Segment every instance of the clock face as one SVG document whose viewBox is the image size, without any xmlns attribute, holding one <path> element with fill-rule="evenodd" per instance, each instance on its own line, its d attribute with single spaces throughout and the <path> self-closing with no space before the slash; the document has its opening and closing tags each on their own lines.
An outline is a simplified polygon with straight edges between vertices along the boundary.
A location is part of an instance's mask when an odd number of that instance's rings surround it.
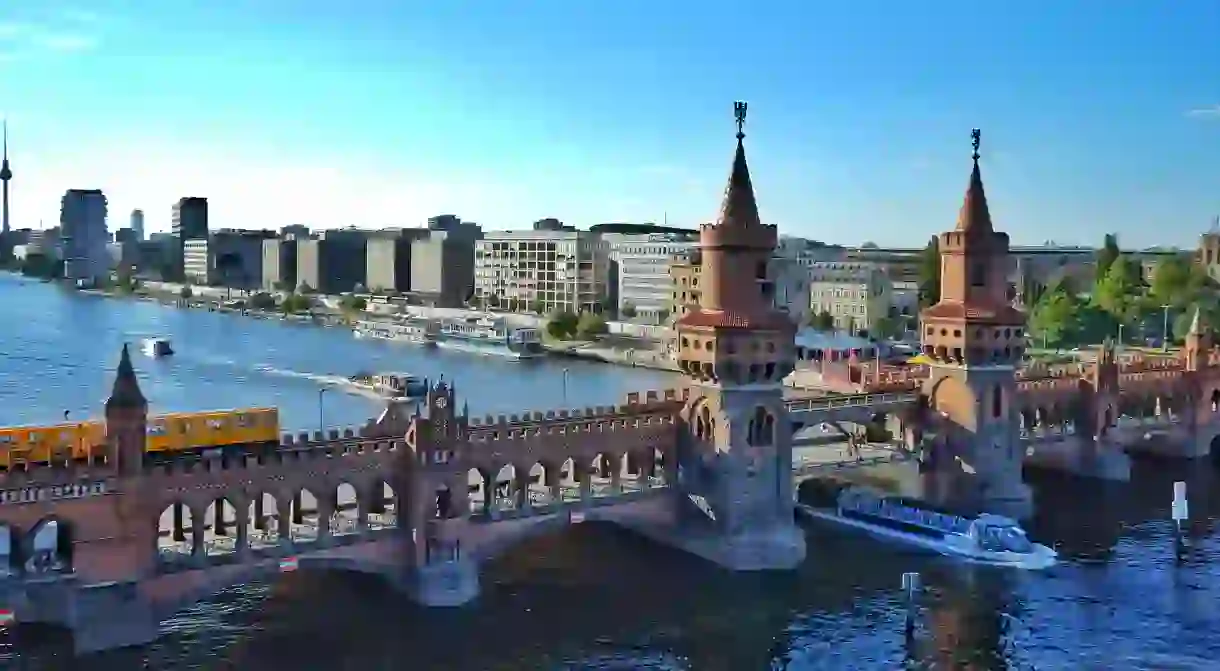
<svg viewBox="0 0 1220 671">
<path fill-rule="evenodd" d="M 436 407 L 443 409 L 447 406 L 447 399 L 444 397 L 439 397 L 435 403 Z"/>
</svg>

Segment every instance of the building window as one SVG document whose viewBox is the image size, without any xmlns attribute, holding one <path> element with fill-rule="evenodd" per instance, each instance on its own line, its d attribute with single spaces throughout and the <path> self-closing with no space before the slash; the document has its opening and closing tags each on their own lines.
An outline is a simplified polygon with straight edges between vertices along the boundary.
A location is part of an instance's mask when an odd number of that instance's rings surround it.
<svg viewBox="0 0 1220 671">
<path fill-rule="evenodd" d="M 999 385 L 995 385 L 992 401 L 992 414 L 994 418 L 1000 418 L 1003 414 L 1003 388 Z"/>
<path fill-rule="evenodd" d="M 986 266 L 981 263 L 975 263 L 971 265 L 970 278 L 971 287 L 986 287 Z"/>
</svg>

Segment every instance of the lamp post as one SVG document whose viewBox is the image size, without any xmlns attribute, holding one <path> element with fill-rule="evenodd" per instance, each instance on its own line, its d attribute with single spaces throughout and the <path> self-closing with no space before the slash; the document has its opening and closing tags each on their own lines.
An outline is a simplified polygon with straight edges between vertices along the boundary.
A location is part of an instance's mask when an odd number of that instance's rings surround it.
<svg viewBox="0 0 1220 671">
<path fill-rule="evenodd" d="M 319 428 L 319 432 L 324 434 L 325 427 L 324 416 L 324 396 L 327 390 L 326 388 L 320 388 L 318 391 L 318 406 Z"/>
<path fill-rule="evenodd" d="M 1162 343 L 1162 352 L 1167 352 L 1169 348 L 1168 342 L 1169 320 L 1169 311 L 1170 305 L 1165 304 L 1161 306 L 1163 310 L 1163 320 Z"/>
<path fill-rule="evenodd" d="M 569 368 L 565 367 L 562 372 L 562 384 L 563 403 L 566 408 L 568 401 L 568 386 Z"/>
</svg>

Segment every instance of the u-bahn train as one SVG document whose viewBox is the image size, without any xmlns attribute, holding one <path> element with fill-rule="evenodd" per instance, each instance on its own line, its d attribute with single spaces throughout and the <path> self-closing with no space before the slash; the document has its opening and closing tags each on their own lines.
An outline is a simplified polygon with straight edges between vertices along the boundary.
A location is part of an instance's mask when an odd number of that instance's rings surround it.
<svg viewBox="0 0 1220 671">
<path fill-rule="evenodd" d="M 278 410 L 274 408 L 252 408 L 235 410 L 164 414 L 148 417 L 145 450 L 151 456 L 164 457 L 219 448 L 259 447 L 278 444 L 280 439 Z M 102 419 L 43 426 L 12 427 L 0 429 L 0 469 L 6 470 L 23 464 L 29 466 L 87 459 L 105 452 L 106 426 Z"/>
</svg>

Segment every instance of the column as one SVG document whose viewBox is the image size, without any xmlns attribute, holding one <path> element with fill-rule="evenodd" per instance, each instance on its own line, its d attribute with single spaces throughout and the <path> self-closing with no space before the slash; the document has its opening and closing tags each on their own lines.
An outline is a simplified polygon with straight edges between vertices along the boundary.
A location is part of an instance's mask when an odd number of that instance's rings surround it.
<svg viewBox="0 0 1220 671">
<path fill-rule="evenodd" d="M 298 491 L 293 494 L 292 501 L 291 523 L 299 525 L 303 523 L 302 498 L 302 491 Z"/>
<path fill-rule="evenodd" d="M 517 468 L 514 476 L 515 486 L 516 506 L 522 515 L 528 514 L 531 508 L 530 491 L 531 477 L 528 471 Z"/>
<path fill-rule="evenodd" d="M 276 518 L 279 541 L 281 546 L 288 547 L 292 544 L 291 528 L 292 522 L 292 518 L 287 514 L 285 514 L 281 511 Z"/>
<path fill-rule="evenodd" d="M 216 536 L 228 536 L 228 524 L 226 512 L 229 503 L 224 499 L 217 499 L 213 505 L 214 514 L 213 525 L 213 531 Z"/>
<path fill-rule="evenodd" d="M 238 515 L 236 521 L 236 535 L 235 552 L 239 558 L 243 558 L 249 555 L 251 550 L 248 538 L 248 532 L 249 520 L 247 515 Z"/>
<path fill-rule="evenodd" d="M 266 531 L 266 518 L 264 508 L 263 494 L 259 493 L 254 502 L 254 524 L 255 528 L 261 531 Z"/>
<path fill-rule="evenodd" d="M 184 504 L 176 501 L 173 505 L 173 520 L 172 539 L 176 542 L 185 542 L 186 538 L 185 534 L 183 514 Z"/>
<path fill-rule="evenodd" d="M 204 514 L 196 514 L 196 511 L 192 510 L 192 550 L 191 554 L 193 563 L 202 563 L 206 558 L 205 537 L 205 523 Z"/>
</svg>

